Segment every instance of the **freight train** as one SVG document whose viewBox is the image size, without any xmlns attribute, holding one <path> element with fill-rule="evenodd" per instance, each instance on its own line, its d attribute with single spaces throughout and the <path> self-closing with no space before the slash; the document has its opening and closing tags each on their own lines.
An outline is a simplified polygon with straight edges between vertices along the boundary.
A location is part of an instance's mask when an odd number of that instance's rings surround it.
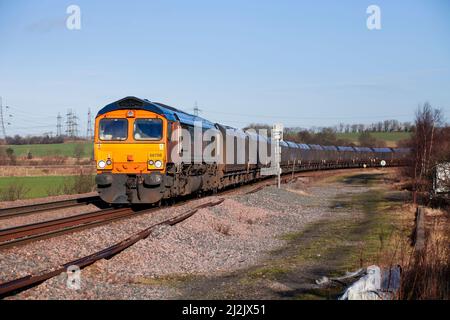
<svg viewBox="0 0 450 320">
<path fill-rule="evenodd" d="M 166 199 L 192 194 L 215 193 L 224 188 L 247 183 L 267 177 L 267 171 L 273 164 L 275 150 L 273 141 L 265 135 L 253 132 L 246 132 L 217 123 L 213 123 L 203 118 L 182 111 L 164 104 L 134 97 L 127 97 L 107 105 L 98 112 L 95 122 L 95 132 L 94 155 L 97 169 L 96 184 L 100 197 L 106 202 L 112 204 L 154 204 Z M 409 150 L 400 148 L 377 148 L 300 144 L 288 141 L 280 141 L 281 152 L 280 165 L 283 172 L 294 172 L 312 170 L 403 165 L 408 160 Z M 195 136 L 199 133 L 202 138 L 200 143 L 195 142 Z"/>
</svg>

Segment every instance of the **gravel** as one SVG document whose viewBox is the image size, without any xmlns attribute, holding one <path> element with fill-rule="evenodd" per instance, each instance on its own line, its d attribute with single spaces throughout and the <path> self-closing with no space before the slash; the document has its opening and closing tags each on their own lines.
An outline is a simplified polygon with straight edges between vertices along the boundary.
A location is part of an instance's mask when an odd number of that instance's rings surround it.
<svg viewBox="0 0 450 320">
<path fill-rule="evenodd" d="M 334 183 L 323 185 L 312 183 L 307 177 L 294 183 L 286 185 L 280 190 L 274 187 L 267 187 L 255 193 L 246 195 L 240 194 L 226 195 L 223 203 L 214 207 L 201 209 L 189 219 L 172 227 L 165 226 L 157 229 L 149 238 L 141 241 L 109 260 L 102 260 L 81 271 L 82 286 L 80 290 L 67 289 L 66 283 L 67 275 L 63 274 L 47 281 L 39 286 L 17 295 L 10 299 L 165 299 L 177 297 L 177 285 L 163 279 L 204 275 L 218 275 L 254 265 L 266 259 L 270 251 L 279 248 L 285 243 L 280 236 L 287 233 L 300 230 L 308 224 L 329 217 L 331 201 L 339 194 L 356 192 L 355 188 Z M 118 242 L 156 222 L 186 211 L 203 202 L 217 200 L 220 196 L 201 199 L 178 206 L 166 208 L 154 213 L 67 235 L 32 243 L 23 247 L 13 248 L 0 252 L 0 282 L 52 267 L 92 253 Z"/>
<path fill-rule="evenodd" d="M 66 195 L 57 196 L 53 196 L 42 198 L 28 199 L 12 201 L 4 201 L 0 202 L 0 209 L 5 208 L 20 206 L 30 205 L 49 202 L 62 200 L 77 199 L 75 198 L 85 197 L 96 196 L 99 194 L 95 192 L 91 192 L 91 193 L 82 194 Z"/>
</svg>

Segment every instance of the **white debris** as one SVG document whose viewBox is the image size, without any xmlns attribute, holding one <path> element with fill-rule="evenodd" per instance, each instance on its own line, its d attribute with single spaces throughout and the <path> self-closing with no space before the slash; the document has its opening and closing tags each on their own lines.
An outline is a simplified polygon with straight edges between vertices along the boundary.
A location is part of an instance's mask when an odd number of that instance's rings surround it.
<svg viewBox="0 0 450 320">
<path fill-rule="evenodd" d="M 364 269 L 360 269 L 354 272 L 346 272 L 345 276 L 339 277 L 329 278 L 325 276 L 318 280 L 316 280 L 316 284 L 321 285 L 329 284 L 330 283 L 334 281 L 335 282 L 340 282 L 340 283 L 348 281 L 352 279 L 352 278 L 356 278 L 366 274 L 366 270 Z"/>
<path fill-rule="evenodd" d="M 377 291 L 381 289 L 381 272 L 379 267 L 374 265 L 367 268 L 367 274 L 362 277 L 348 288 L 342 297 L 340 297 L 340 300 L 378 300 L 379 298 Z"/>
<path fill-rule="evenodd" d="M 339 299 L 340 300 L 383 300 L 392 299 L 395 293 L 398 289 L 400 285 L 400 276 L 401 268 L 398 266 L 382 272 L 378 266 L 374 265 L 367 267 L 365 275 L 351 285 Z"/>
</svg>

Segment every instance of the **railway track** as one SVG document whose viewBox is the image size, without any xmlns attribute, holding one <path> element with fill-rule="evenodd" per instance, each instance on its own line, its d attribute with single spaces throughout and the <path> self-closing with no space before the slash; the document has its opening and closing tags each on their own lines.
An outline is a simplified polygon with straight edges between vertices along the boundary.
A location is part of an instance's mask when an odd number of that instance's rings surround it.
<svg viewBox="0 0 450 320">
<path fill-rule="evenodd" d="M 14 227 L 0 230 L 0 250 L 15 246 L 22 245 L 34 241 L 40 240 L 90 228 L 109 223 L 114 221 L 152 212 L 161 208 L 155 207 L 138 210 L 128 207 L 125 208 L 116 209 L 108 208 L 93 212 L 52 220 Z M 82 204 L 83 203 L 93 203 L 90 201 L 102 201 L 97 197 L 90 197 L 63 201 L 59 201 L 55 203 L 47 203 L 35 205 L 4 209 L 5 210 L 19 210 L 15 215 L 37 212 L 36 210 L 45 211 L 57 208 L 63 208 Z M 275 185 L 277 182 L 269 182 L 265 179 L 236 188 L 227 189 L 220 192 L 220 196 L 234 193 L 243 188 L 251 190 L 244 191 L 245 195 L 255 193 L 268 186 Z M 295 181 L 301 173 L 297 173 L 293 175 L 289 174 L 280 181 L 284 184 Z M 192 199 L 178 201 L 175 205 L 180 205 Z"/>
<path fill-rule="evenodd" d="M 0 299 L 13 295 L 38 285 L 43 282 L 64 272 L 71 266 L 76 266 L 81 269 L 90 265 L 101 259 L 108 259 L 119 253 L 137 242 L 150 236 L 157 227 L 165 225 L 172 226 L 184 221 L 196 213 L 199 209 L 216 206 L 224 202 L 224 197 L 216 201 L 211 201 L 197 206 L 184 213 L 155 224 L 114 245 L 90 255 L 64 264 L 51 269 L 40 272 L 36 275 L 31 274 L 24 277 L 0 284 Z M 89 214 L 85 214 L 39 223 L 11 228 L 0 231 L 0 242 L 0 248 L 28 242 L 69 232 L 86 228 L 116 220 L 125 218 L 131 215 L 149 213 L 161 208 L 155 207 L 135 212 L 130 208 L 101 210 L 93 213 L 97 216 L 97 222 L 94 217 L 89 217 Z M 264 180 L 249 185 L 245 185 L 249 190 L 244 191 L 244 194 L 252 194 L 268 186 L 275 184 Z M 221 192 L 222 196 L 236 191 L 235 188 Z M 113 214 L 115 217 L 107 218 Z M 105 219 L 98 220 L 101 217 L 105 217 Z M 285 178 L 283 182 L 289 181 Z"/>
<path fill-rule="evenodd" d="M 157 227 L 165 225 L 172 226 L 184 221 L 195 214 L 199 209 L 216 206 L 224 202 L 224 197 L 216 201 L 211 201 L 197 206 L 184 213 L 155 224 L 133 235 L 128 238 L 98 252 L 35 274 L 30 274 L 24 277 L 3 283 L 0 283 L 0 299 L 13 295 L 36 286 L 45 281 L 67 271 L 69 267 L 76 266 L 81 269 L 86 267 L 102 259 L 108 259 L 116 255 L 137 242 L 150 236 Z M 101 210 L 93 213 L 96 217 L 89 217 L 90 214 L 85 214 L 24 226 L 7 229 L 0 231 L 0 241 L 4 240 L 3 245 L 8 246 L 35 240 L 39 238 L 49 237 L 106 223 L 116 220 L 126 218 L 132 215 L 148 213 L 161 209 L 157 207 L 134 211 L 130 208 L 114 209 Z M 275 185 L 277 182 L 270 182 L 263 180 L 242 187 L 248 187 L 244 194 L 252 194 L 268 186 Z M 301 172 L 296 174 L 282 179 L 282 183 L 286 183 L 296 181 Z M 229 194 L 236 191 L 236 189 L 221 191 L 221 195 Z M 180 205 L 187 201 L 183 201 L 175 205 Z M 23 237 L 17 239 L 20 234 Z"/>
<path fill-rule="evenodd" d="M 93 212 L 87 213 L 51 220 L 25 225 L 18 226 L 0 230 L 0 250 L 15 246 L 21 245 L 35 241 L 90 228 L 105 224 L 118 220 L 136 216 L 137 215 L 150 213 L 160 209 L 159 207 L 155 207 L 138 210 L 129 207 L 116 209 L 109 208 Z M 252 190 L 247 193 L 253 193 L 260 190 L 269 184 L 266 183 Z M 221 192 L 224 195 L 236 191 L 232 189 Z M 181 205 L 187 201 L 180 201 L 175 205 Z"/>
<path fill-rule="evenodd" d="M 21 206 L 0 209 L 0 220 L 9 218 L 37 213 L 52 210 L 62 209 L 91 204 L 102 203 L 102 201 L 99 196 L 92 196 L 88 197 L 85 197 L 73 199 L 56 201 L 36 204 Z"/>
<path fill-rule="evenodd" d="M 111 208 L 88 213 L 87 213 L 41 222 L 0 230 L 0 249 L 2 249 L 27 243 L 38 240 L 47 238 L 96 226 L 132 216 L 143 212 L 140 211 L 135 211 L 131 208 L 111 209 Z M 153 208 L 141 211 L 148 212 L 155 209 Z"/>
<path fill-rule="evenodd" d="M 116 209 L 108 208 L 93 212 L 87 213 L 51 220 L 25 225 L 18 226 L 0 230 L 0 250 L 56 236 L 86 229 L 109 223 L 118 220 L 127 218 L 146 213 L 150 213 L 161 208 L 155 207 L 138 210 L 129 207 Z M 58 207 L 53 203 L 37 204 L 39 211 L 45 211 L 57 208 L 75 206 L 79 202 L 69 201 L 63 201 L 56 203 L 63 205 Z M 257 181 L 259 182 L 243 186 L 251 189 L 244 193 L 248 194 L 254 193 L 268 186 L 275 184 L 264 181 Z M 29 208 L 35 206 L 25 206 L 23 207 L 10 208 L 13 210 L 17 208 L 21 209 L 15 215 L 19 215 L 32 212 L 27 210 L 36 210 L 36 208 Z M 236 192 L 236 189 L 228 189 L 219 193 L 225 195 L 231 193 Z M 286 183 L 297 178 L 283 178 L 281 183 Z M 83 198 L 87 203 L 91 203 L 91 198 Z M 182 205 L 185 201 L 180 201 L 177 205 Z M 97 197 L 91 197 L 93 201 Z M 255 184 L 260 185 L 255 188 Z M 50 207 L 52 209 L 45 209 Z"/>
<path fill-rule="evenodd" d="M 81 269 L 90 265 L 101 259 L 108 259 L 119 253 L 137 242 L 150 236 L 157 227 L 165 225 L 172 226 L 184 221 L 196 213 L 199 209 L 203 208 L 216 206 L 222 203 L 225 200 L 222 198 L 215 202 L 211 201 L 197 206 L 181 214 L 158 223 L 154 224 L 147 228 L 135 234 L 128 238 L 100 251 L 73 261 L 64 264 L 52 269 L 41 272 L 37 275 L 33 275 L 31 274 L 24 277 L 0 284 L 0 299 L 13 295 L 30 288 L 38 285 L 43 282 L 64 272 L 66 272 L 69 267 L 76 266 Z"/>
</svg>

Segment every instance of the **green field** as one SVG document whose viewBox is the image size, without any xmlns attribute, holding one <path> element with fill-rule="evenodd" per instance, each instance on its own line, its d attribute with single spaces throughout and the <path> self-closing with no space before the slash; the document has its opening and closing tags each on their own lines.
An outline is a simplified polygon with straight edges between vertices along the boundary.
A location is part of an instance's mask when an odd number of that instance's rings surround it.
<svg viewBox="0 0 450 320">
<path fill-rule="evenodd" d="M 411 133 L 409 132 L 372 132 L 371 135 L 377 139 L 380 140 L 386 141 L 388 147 L 395 147 L 398 142 L 402 140 L 408 139 L 411 135 Z M 338 133 L 337 136 L 338 139 L 346 139 L 356 143 L 358 142 L 359 133 Z"/>
<path fill-rule="evenodd" d="M 27 156 L 28 152 L 32 153 L 33 157 L 54 156 L 58 156 L 75 157 L 75 153 L 77 145 L 81 145 L 83 149 L 82 156 L 84 158 L 91 158 L 93 151 L 93 142 L 69 142 L 71 143 L 55 144 L 47 144 L 25 145 L 16 145 L 6 146 L 13 149 L 16 156 Z"/>
<path fill-rule="evenodd" d="M 58 195 L 64 193 L 62 187 L 65 183 L 66 184 L 70 185 L 74 183 L 78 176 L 39 176 L 35 177 L 0 177 L 0 201 L 5 201 L 6 190 L 12 186 L 22 186 L 26 192 L 23 192 L 20 196 L 21 199 L 27 199 L 45 197 L 52 195 Z"/>
</svg>

